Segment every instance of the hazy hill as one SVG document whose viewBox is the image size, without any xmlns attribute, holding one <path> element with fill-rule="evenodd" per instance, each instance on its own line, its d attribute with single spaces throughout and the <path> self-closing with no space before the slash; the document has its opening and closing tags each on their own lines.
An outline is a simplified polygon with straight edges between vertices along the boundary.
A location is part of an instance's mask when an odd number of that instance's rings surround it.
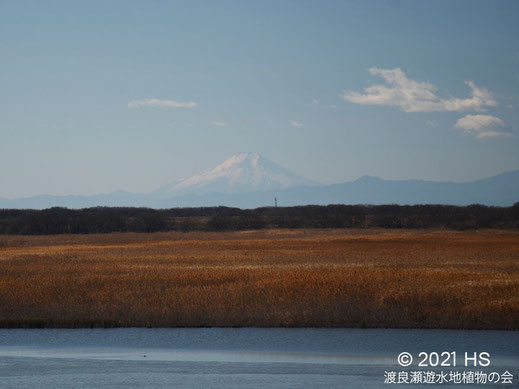
<svg viewBox="0 0 519 389">
<path fill-rule="evenodd" d="M 0 208 L 33 208 L 37 209 L 59 206 L 74 208 L 98 206 L 130 206 L 160 208 L 210 206 L 224 205 L 233 207 L 250 208 L 273 205 L 276 196 L 279 205 L 286 206 L 313 204 L 319 205 L 334 204 L 438 204 L 460 205 L 481 204 L 492 206 L 509 206 L 519 201 L 519 169 L 492 177 L 464 183 L 426 181 L 422 180 L 386 180 L 376 177 L 364 176 L 354 181 L 330 185 L 319 185 L 293 173 L 256 153 L 243 153 L 232 156 L 214 168 L 188 178 L 172 182 L 148 194 L 139 194 L 119 191 L 108 194 L 102 194 L 91 196 L 58 196 L 44 195 L 27 198 L 11 199 L 0 199 Z"/>
</svg>

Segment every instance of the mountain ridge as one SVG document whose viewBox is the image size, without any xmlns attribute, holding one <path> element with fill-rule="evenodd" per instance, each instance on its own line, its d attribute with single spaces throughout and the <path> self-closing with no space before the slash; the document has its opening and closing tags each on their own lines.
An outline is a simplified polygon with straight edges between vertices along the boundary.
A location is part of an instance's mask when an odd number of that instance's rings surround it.
<svg viewBox="0 0 519 389">
<path fill-rule="evenodd" d="M 57 206 L 72 208 L 82 208 L 98 206 L 116 206 L 162 208 L 211 206 L 219 205 L 244 208 L 252 208 L 274 205 L 274 197 L 280 206 L 344 204 L 397 204 L 404 205 L 427 204 L 461 205 L 480 204 L 490 206 L 510 206 L 519 201 L 519 169 L 467 182 L 431 181 L 417 179 L 401 180 L 387 180 L 377 177 L 366 175 L 352 181 L 328 185 L 320 185 L 297 175 L 271 161 L 257 153 L 240 153 L 230 157 L 215 167 L 185 179 L 171 182 L 149 193 L 134 193 L 122 191 L 88 196 L 75 195 L 67 196 L 42 195 L 15 199 L 0 199 L 0 208 L 30 208 L 39 209 Z"/>
<path fill-rule="evenodd" d="M 237 193 L 253 191 L 262 191 L 284 189 L 292 187 L 306 185 L 311 186 L 317 184 L 276 164 L 258 153 L 247 152 L 233 155 L 215 167 L 181 180 L 177 180 L 167 184 L 152 192 L 154 196 L 165 198 L 172 195 L 192 194 L 196 195 L 212 193 Z"/>
</svg>

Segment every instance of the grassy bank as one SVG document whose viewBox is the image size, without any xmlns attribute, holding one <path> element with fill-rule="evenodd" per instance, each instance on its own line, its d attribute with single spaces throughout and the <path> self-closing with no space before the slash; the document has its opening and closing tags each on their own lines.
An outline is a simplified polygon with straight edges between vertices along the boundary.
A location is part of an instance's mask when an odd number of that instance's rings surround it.
<svg viewBox="0 0 519 389">
<path fill-rule="evenodd" d="M 501 329 L 519 329 L 519 233 L 507 231 L 464 231 L 340 230 L 264 230 L 252 232 L 207 233 L 179 233 L 31 236 L 0 236 L 0 327 L 206 326 L 393 327 Z"/>
</svg>

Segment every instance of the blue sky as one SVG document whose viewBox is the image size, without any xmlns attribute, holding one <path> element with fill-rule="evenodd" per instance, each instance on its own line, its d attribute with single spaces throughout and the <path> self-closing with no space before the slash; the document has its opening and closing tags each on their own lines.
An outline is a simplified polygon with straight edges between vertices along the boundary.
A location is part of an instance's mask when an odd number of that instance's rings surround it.
<svg viewBox="0 0 519 389">
<path fill-rule="evenodd" d="M 244 151 L 256 151 L 296 173 L 322 183 L 344 182 L 368 174 L 390 179 L 419 179 L 465 181 L 519 169 L 519 1 L 158 1 L 0 1 L 0 9 L 0 197 L 17 197 L 41 194 L 91 194 L 116 190 L 147 192 L 177 178 L 183 178 L 220 163 L 226 157 Z"/>
</svg>

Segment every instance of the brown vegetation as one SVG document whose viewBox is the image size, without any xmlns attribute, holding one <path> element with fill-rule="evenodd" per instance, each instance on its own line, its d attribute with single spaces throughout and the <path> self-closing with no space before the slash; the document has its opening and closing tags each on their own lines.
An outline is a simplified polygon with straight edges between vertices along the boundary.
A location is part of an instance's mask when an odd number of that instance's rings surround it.
<svg viewBox="0 0 519 389">
<path fill-rule="evenodd" d="M 507 231 L 476 231 L 328 230 L 264 230 L 252 232 L 207 233 L 179 233 L 31 236 L 0 236 L 0 325 L 11 327 L 167 326 L 297 326 L 519 329 L 519 233 Z"/>
</svg>

